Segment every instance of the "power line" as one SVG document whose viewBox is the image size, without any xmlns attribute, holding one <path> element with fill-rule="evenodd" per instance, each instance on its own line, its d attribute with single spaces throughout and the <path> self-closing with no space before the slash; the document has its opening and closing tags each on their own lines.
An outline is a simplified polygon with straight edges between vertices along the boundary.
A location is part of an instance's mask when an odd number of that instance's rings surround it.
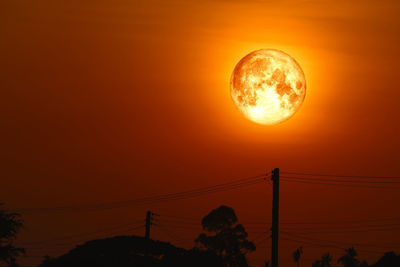
<svg viewBox="0 0 400 267">
<path fill-rule="evenodd" d="M 345 249 L 345 248 L 333 245 L 321 244 L 319 244 L 315 243 L 302 240 L 293 239 L 284 237 L 281 237 L 282 240 L 292 241 L 297 243 L 304 244 L 308 244 L 317 246 L 321 247 L 336 248 L 341 249 Z"/>
<path fill-rule="evenodd" d="M 323 239 L 319 239 L 307 237 L 300 235 L 289 233 L 290 232 L 281 231 L 281 233 L 292 236 L 296 238 L 304 239 L 309 240 L 315 241 L 332 243 L 342 245 L 360 246 L 369 247 L 380 248 L 385 249 L 390 248 L 388 249 L 393 249 L 394 246 L 378 246 L 373 244 L 357 243 L 342 241 L 329 240 Z"/>
<path fill-rule="evenodd" d="M 353 233 L 358 232 L 356 233 L 364 232 L 369 233 L 367 232 L 371 232 L 390 231 L 399 231 L 400 229 L 400 228 L 380 228 L 376 229 L 358 230 L 353 230 L 335 231 L 300 231 L 300 233 L 309 234 L 332 234 L 349 233 Z M 288 230 L 290 229 L 286 229 L 284 230 Z M 291 228 L 290 230 L 292 230 Z"/>
<path fill-rule="evenodd" d="M 173 193 L 122 201 L 108 202 L 86 205 L 77 205 L 53 207 L 17 209 L 20 212 L 57 212 L 82 211 L 103 210 L 138 205 L 151 204 L 166 201 L 187 199 L 225 191 L 237 189 L 265 182 L 269 176 L 263 175 L 253 176 L 211 186 Z M 361 188 L 400 189 L 400 187 L 380 187 L 366 184 L 400 184 L 400 182 L 392 181 L 377 181 L 377 179 L 400 179 L 400 177 L 359 176 L 355 176 L 324 174 L 296 173 L 281 172 L 293 176 L 281 176 L 281 181 L 300 183 L 339 186 Z M 173 219 L 161 220 L 161 225 L 154 225 L 166 229 L 175 228 L 191 230 L 201 230 L 201 224 L 196 223 L 202 220 L 191 218 L 168 215 L 162 215 L 162 217 L 171 218 Z M 400 229 L 400 228 L 382 228 L 374 229 L 374 227 L 396 226 L 400 226 L 400 224 L 382 224 L 378 225 L 372 225 L 335 227 L 338 229 L 367 228 L 363 230 L 341 231 L 343 232 L 374 231 L 394 229 Z M 303 224 L 307 225 L 330 224 L 337 224 L 341 222 L 283 222 L 282 225 L 293 226 Z M 344 242 L 320 239 L 316 239 L 292 234 L 285 232 L 281 232 L 303 239 L 340 244 Z M 249 229 L 266 228 L 269 222 L 246 222 L 242 224 L 256 225 L 252 226 L 248 227 Z M 371 181 L 353 180 L 341 180 L 338 178 L 351 178 L 376 179 Z M 335 229 L 331 227 L 327 228 L 314 228 L 302 228 L 306 230 Z M 359 221 L 348 221 L 340 223 L 365 223 L 366 221 L 357 220 Z M 127 230 L 129 231 L 141 228 L 145 226 L 141 225 Z M 62 238 L 52 239 L 56 241 L 71 238 L 71 236 Z M 104 229 L 86 234 L 90 235 L 94 233 L 104 232 Z M 363 246 L 370 246 L 380 248 L 384 248 L 369 244 L 363 244 Z M 384 221 L 386 219 L 379 219 L 375 220 L 370 220 L 370 222 L 377 221 Z M 52 244 L 55 246 L 64 246 L 67 244 Z M 292 229 L 288 228 L 285 230 L 301 230 L 301 228 Z M 267 237 L 259 242 L 264 242 L 271 237 Z M 392 218 L 387 220 L 400 220 L 400 218 Z M 121 225 L 110 229 L 120 229 Z M 265 232 L 259 234 L 256 239 L 260 238 L 261 234 L 267 233 Z M 323 178 L 318 177 L 331 177 L 335 179 Z M 84 234 L 74 235 L 75 237 L 85 235 Z M 309 232 L 302 232 L 310 234 L 318 232 Z M 257 225 L 258 224 L 265 224 L 265 227 Z M 41 241 L 47 243 L 52 240 Z M 198 224 L 199 228 L 193 226 Z M 32 243 L 35 244 L 40 244 L 40 242 Z M 320 233 L 330 233 L 329 232 L 319 232 Z M 305 243 L 309 241 L 300 241 Z M 341 233 L 336 231 L 335 233 Z"/>
<path fill-rule="evenodd" d="M 358 185 L 342 184 L 334 183 L 316 182 L 306 181 L 293 179 L 283 178 L 282 177 L 281 181 L 288 182 L 300 183 L 309 184 L 325 185 L 332 186 L 346 187 L 359 188 L 365 188 L 382 189 L 386 189 L 393 190 L 400 189 L 400 187 L 380 187 L 376 186 Z"/>
<path fill-rule="evenodd" d="M 46 207 L 38 208 L 25 208 L 17 209 L 17 211 L 22 213 L 25 212 L 61 212 L 82 211 L 86 211 L 110 209 L 124 207 L 128 206 L 135 205 L 151 204 L 164 201 L 186 199 L 213 193 L 221 192 L 236 189 L 253 185 L 264 182 L 267 178 L 265 175 L 258 175 L 237 180 L 212 186 L 205 187 L 176 193 L 167 194 L 124 201 L 112 202 L 107 202 L 99 204 L 84 205 L 64 206 L 54 207 L 50 208 Z"/>
<path fill-rule="evenodd" d="M 400 228 L 400 223 L 390 223 L 386 224 L 382 224 L 366 225 L 348 225 L 350 226 L 344 225 L 338 225 L 323 227 L 317 227 L 311 226 L 307 228 L 298 228 L 300 227 L 291 228 L 286 226 L 287 229 L 296 229 L 311 230 L 335 229 L 353 229 L 368 228 L 372 228 L 390 226 L 399 226 Z M 291 226 L 293 225 L 288 225 Z"/>
<path fill-rule="evenodd" d="M 174 232 L 162 225 L 157 225 L 157 229 L 160 230 L 174 240 L 180 243 L 188 241 L 190 241 L 194 242 L 195 239 L 191 238 L 184 238 L 180 237 Z"/>
<path fill-rule="evenodd" d="M 202 220 L 201 218 L 197 218 L 187 217 L 177 216 L 162 214 L 160 214 L 161 218 L 164 217 L 168 218 L 179 219 L 179 221 L 174 221 L 178 223 L 182 223 L 191 224 L 200 225 Z M 256 222 L 249 222 L 246 221 L 242 222 L 238 222 L 244 225 L 253 224 L 257 225 L 258 224 L 270 224 L 270 222 L 264 222 L 260 221 Z M 161 220 L 166 222 L 168 221 L 166 220 Z M 399 219 L 400 221 L 400 218 Z"/>
<path fill-rule="evenodd" d="M 351 220 L 335 221 L 331 221 L 309 222 L 283 222 L 280 224 L 288 224 L 286 225 L 295 224 L 342 224 L 351 223 L 349 224 L 356 223 L 363 223 L 385 221 L 395 221 L 400 220 L 400 217 L 393 217 L 391 218 L 382 218 L 357 220 Z"/>
<path fill-rule="evenodd" d="M 286 178 L 302 180 L 313 181 L 321 181 L 330 182 L 349 183 L 365 183 L 370 184 L 368 183 L 377 184 L 400 184 L 400 181 L 371 181 L 353 180 L 347 180 L 329 179 L 313 178 L 301 177 L 285 176 L 281 176 L 281 178 Z"/>
<path fill-rule="evenodd" d="M 259 245 L 269 240 L 270 238 L 270 236 L 269 236 L 265 238 L 255 244 L 255 246 Z"/>
<path fill-rule="evenodd" d="M 200 225 L 198 228 L 194 227 L 185 226 L 179 225 L 163 224 L 159 224 L 159 226 L 167 227 L 176 228 L 183 229 L 196 230 L 200 230 L 200 231 L 202 230 Z"/>
<path fill-rule="evenodd" d="M 312 173 L 294 172 L 287 172 L 283 171 L 280 173 L 285 174 L 299 175 L 312 176 L 318 176 L 335 177 L 354 178 L 379 179 L 400 179 L 400 176 L 371 176 L 353 175 L 347 175 L 329 174 L 320 174 Z"/>
<path fill-rule="evenodd" d="M 179 224 L 188 225 L 192 225 L 201 226 L 201 224 L 200 223 L 188 222 L 184 221 L 180 221 L 164 220 L 159 220 L 163 223 L 165 222 L 168 223 Z"/>
<path fill-rule="evenodd" d="M 269 236 L 265 237 L 265 235 L 268 233 L 265 231 L 260 233 L 252 240 L 251 241 L 251 242 L 255 242 L 257 240 L 262 237 L 264 237 L 263 241 L 261 241 L 261 242 L 265 241 L 271 237 Z"/>
<path fill-rule="evenodd" d="M 301 244 L 306 244 L 317 247 L 330 248 L 334 248 L 342 250 L 344 250 L 347 248 L 330 244 L 323 244 L 301 240 L 291 238 L 281 237 L 282 240 L 285 240 L 295 242 Z M 357 249 L 357 251 L 365 252 L 370 253 L 378 254 L 382 254 L 382 252 L 372 251 L 371 250 Z"/>
<path fill-rule="evenodd" d="M 202 220 L 200 219 L 198 219 L 186 217 L 176 216 L 170 215 L 160 214 L 161 217 L 166 217 L 170 218 L 179 219 L 191 221 L 194 221 L 198 222 Z"/>
<path fill-rule="evenodd" d="M 290 226 L 291 225 L 321 225 L 342 224 L 355 224 L 375 222 L 394 221 L 399 221 L 400 223 L 400 217 L 392 217 L 390 218 L 369 218 L 357 220 L 352 220 L 330 221 L 286 221 L 280 222 L 280 225 L 286 225 Z M 254 228 L 267 227 L 272 223 L 269 221 L 247 222 L 245 221 L 240 224 L 247 225 L 246 228 Z M 316 229 L 314 226 L 312 229 Z M 383 225 L 378 225 L 381 226 Z"/>
</svg>

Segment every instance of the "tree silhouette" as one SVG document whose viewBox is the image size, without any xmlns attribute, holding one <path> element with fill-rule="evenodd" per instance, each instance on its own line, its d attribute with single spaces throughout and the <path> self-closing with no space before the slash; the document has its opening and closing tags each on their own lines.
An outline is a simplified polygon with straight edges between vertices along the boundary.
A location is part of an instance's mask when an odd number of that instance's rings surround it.
<svg viewBox="0 0 400 267">
<path fill-rule="evenodd" d="M 14 213 L 10 213 L 0 208 L 0 263 L 2 262 L 9 266 L 13 267 L 18 266 L 16 262 L 16 258 L 21 254 L 25 253 L 25 250 L 22 248 L 17 248 L 13 246 L 13 242 L 23 224 L 21 218 L 20 214 Z M 1 202 L 0 206 L 3 205 Z"/>
<path fill-rule="evenodd" d="M 298 265 L 296 266 L 299 267 L 300 260 L 301 256 L 303 253 L 302 247 L 297 248 L 292 254 L 294 262 Z"/>
<path fill-rule="evenodd" d="M 327 253 L 326 253 L 322 256 L 321 261 L 323 265 L 323 267 L 332 267 L 331 261 L 332 263 L 332 257 L 329 252 Z"/>
<path fill-rule="evenodd" d="M 345 249 L 346 254 L 341 257 L 338 259 L 338 263 L 340 263 L 345 267 L 363 267 L 368 265 L 365 261 L 361 262 L 355 257 L 357 257 L 357 253 L 353 246 L 352 248 Z"/>
<path fill-rule="evenodd" d="M 330 253 L 326 253 L 324 254 L 323 254 L 320 260 L 316 260 L 312 265 L 312 267 L 332 267 L 332 263 L 331 265 L 332 259 L 332 255 L 331 257 Z"/>
<path fill-rule="evenodd" d="M 234 267 L 249 267 L 246 257 L 246 254 L 255 250 L 256 248 L 252 242 L 247 240 L 248 235 L 243 226 L 237 223 L 238 220 L 234 211 L 232 208 L 225 206 L 221 206 L 218 208 L 213 210 L 202 219 L 202 226 L 204 230 L 216 234 L 212 235 L 207 235 L 203 233 L 195 240 L 198 245 L 199 243 L 202 247 L 215 253 L 221 258 L 225 266 Z"/>
</svg>

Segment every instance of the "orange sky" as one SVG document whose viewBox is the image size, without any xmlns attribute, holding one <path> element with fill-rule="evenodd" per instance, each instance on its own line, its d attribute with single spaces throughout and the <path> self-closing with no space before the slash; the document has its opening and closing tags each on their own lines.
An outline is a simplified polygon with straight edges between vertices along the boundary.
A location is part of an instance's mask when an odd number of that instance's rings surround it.
<svg viewBox="0 0 400 267">
<path fill-rule="evenodd" d="M 1 94 L 0 101 L 1 131 L 1 201 L 11 208 L 24 207 L 47 207 L 131 199 L 211 185 L 261 173 L 276 167 L 286 170 L 363 175 L 400 175 L 399 73 L 400 1 L 288 0 L 284 1 L 212 0 L 80 1 L 23 1 L 3 1 L 0 5 L 0 68 Z M 252 50 L 270 48 L 282 50 L 294 57 L 303 68 L 307 81 L 307 96 L 301 108 L 290 120 L 276 126 L 261 126 L 245 119 L 235 107 L 230 97 L 229 81 L 233 68 L 240 59 Z M 183 201 L 86 214 L 25 215 L 26 228 L 21 236 L 20 243 L 55 238 L 78 232 L 87 232 L 144 217 L 145 211 L 151 209 L 158 213 L 199 218 L 220 204 L 231 205 L 243 221 L 270 220 L 271 188 L 267 185 L 257 185 L 251 188 Z M 400 196 L 396 191 L 327 187 L 293 184 L 281 184 L 281 220 L 296 221 L 391 217 L 399 212 Z M 400 231 L 392 232 L 336 236 L 336 240 L 353 240 L 366 243 L 392 244 L 399 240 Z M 282 243 L 281 257 L 283 266 L 290 266 L 291 254 L 297 244 Z M 330 249 L 306 248 L 304 258 L 314 259 Z M 360 253 L 361 257 L 370 261 L 377 260 L 378 254 Z M 266 248 L 260 248 L 253 258 L 264 259 Z M 154 238 L 169 240 L 162 232 L 154 232 Z M 53 249 L 49 254 L 55 256 L 67 248 Z M 30 255 L 42 255 L 48 251 L 35 251 Z M 27 263 L 38 262 L 37 258 L 28 258 Z M 337 256 L 341 251 L 330 250 Z M 186 235 L 178 229 L 177 235 Z"/>
</svg>

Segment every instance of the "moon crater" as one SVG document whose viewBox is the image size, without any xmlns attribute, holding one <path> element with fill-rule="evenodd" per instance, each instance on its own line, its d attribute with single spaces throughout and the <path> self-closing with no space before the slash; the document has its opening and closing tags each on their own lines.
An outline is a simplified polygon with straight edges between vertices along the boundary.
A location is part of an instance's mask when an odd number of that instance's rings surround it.
<svg viewBox="0 0 400 267">
<path fill-rule="evenodd" d="M 299 109 L 305 97 L 306 91 L 306 85 L 304 73 L 299 65 L 295 60 L 285 53 L 277 50 L 267 49 L 255 51 L 242 58 L 236 66 L 231 77 L 231 94 L 233 101 L 238 109 L 242 112 L 245 117 L 257 123 L 269 125 L 278 123 L 288 119 Z"/>
</svg>

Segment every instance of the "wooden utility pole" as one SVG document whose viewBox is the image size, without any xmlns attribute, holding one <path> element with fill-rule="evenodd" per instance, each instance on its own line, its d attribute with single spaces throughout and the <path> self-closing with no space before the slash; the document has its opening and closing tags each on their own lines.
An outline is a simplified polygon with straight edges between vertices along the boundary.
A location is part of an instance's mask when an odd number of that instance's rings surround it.
<svg viewBox="0 0 400 267">
<path fill-rule="evenodd" d="M 152 213 L 151 211 L 147 211 L 146 218 L 145 236 L 146 239 L 148 239 L 150 238 L 150 229 L 152 217 Z"/>
<path fill-rule="evenodd" d="M 273 182 L 273 192 L 272 213 L 272 218 L 271 237 L 272 241 L 271 252 L 271 267 L 278 267 L 278 243 L 279 221 L 279 168 L 275 168 L 272 172 L 272 176 L 271 179 Z"/>
</svg>

